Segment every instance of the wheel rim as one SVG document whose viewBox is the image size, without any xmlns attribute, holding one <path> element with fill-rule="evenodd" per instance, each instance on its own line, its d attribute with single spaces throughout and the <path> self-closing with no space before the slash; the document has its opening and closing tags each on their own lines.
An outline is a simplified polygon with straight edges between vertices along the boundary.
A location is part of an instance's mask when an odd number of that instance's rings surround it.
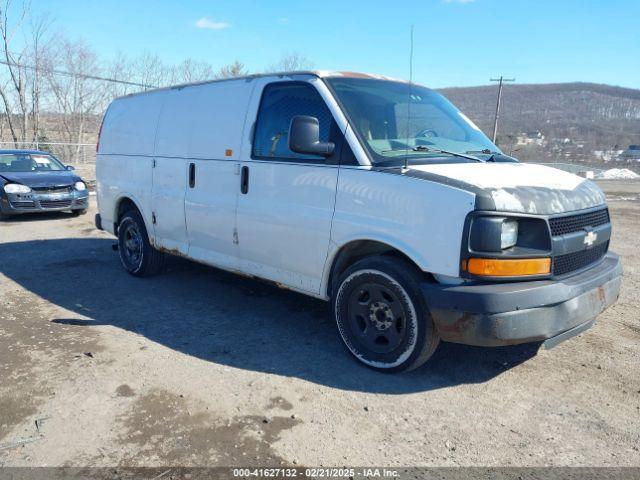
<svg viewBox="0 0 640 480">
<path fill-rule="evenodd" d="M 398 295 L 385 286 L 375 283 L 366 283 L 355 289 L 350 295 L 348 301 L 348 323 L 355 340 L 367 350 L 381 354 L 390 353 L 399 347 L 403 342 L 407 334 L 407 315 Z"/>
<path fill-rule="evenodd" d="M 143 243 L 141 233 L 135 224 L 129 223 L 125 228 L 123 235 L 123 254 L 128 264 L 136 268 L 140 263 L 142 257 L 143 247 Z"/>
</svg>

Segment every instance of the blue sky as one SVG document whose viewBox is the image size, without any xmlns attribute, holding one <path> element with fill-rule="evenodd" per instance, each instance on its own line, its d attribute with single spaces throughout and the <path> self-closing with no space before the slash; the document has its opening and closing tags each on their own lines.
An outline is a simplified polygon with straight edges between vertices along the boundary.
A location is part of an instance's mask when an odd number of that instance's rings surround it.
<svg viewBox="0 0 640 480">
<path fill-rule="evenodd" d="M 83 39 L 105 59 L 120 51 L 133 56 L 147 52 L 156 53 L 168 63 L 178 63 L 188 57 L 222 66 L 238 59 L 251 71 L 261 71 L 289 52 L 296 51 L 311 60 L 317 69 L 362 71 L 406 78 L 408 73 L 409 30 L 413 22 L 415 29 L 414 80 L 431 87 L 460 86 L 486 84 L 491 76 L 515 76 L 519 83 L 537 83 L 585 81 L 640 88 L 640 0 L 371 0 L 367 1 L 331 0 L 310 1 L 292 0 L 253 1 L 139 0 L 82 1 L 76 0 L 36 0 L 31 3 L 35 13 L 49 12 L 55 20 L 55 26 L 72 38 Z"/>
</svg>

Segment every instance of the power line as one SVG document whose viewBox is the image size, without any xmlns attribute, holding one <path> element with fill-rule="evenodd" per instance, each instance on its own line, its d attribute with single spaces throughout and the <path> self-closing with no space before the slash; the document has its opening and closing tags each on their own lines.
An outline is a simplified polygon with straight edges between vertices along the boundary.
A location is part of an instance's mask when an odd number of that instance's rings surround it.
<svg viewBox="0 0 640 480">
<path fill-rule="evenodd" d="M 504 82 L 515 82 L 515 78 L 507 79 L 500 75 L 500 78 L 494 79 L 490 79 L 491 82 L 499 82 L 499 86 L 498 93 L 496 108 L 494 123 L 493 136 L 492 140 L 495 145 L 497 137 L 498 120 L 499 116 L 499 112 L 501 101 L 501 97 L 503 85 Z"/>
<path fill-rule="evenodd" d="M 157 88 L 156 86 L 133 82 L 98 76 L 92 75 L 74 73 L 61 70 L 38 67 L 0 60 L 0 64 L 37 71 L 45 71 L 59 75 L 75 78 L 79 78 L 109 82 L 140 87 L 146 89 Z"/>
</svg>

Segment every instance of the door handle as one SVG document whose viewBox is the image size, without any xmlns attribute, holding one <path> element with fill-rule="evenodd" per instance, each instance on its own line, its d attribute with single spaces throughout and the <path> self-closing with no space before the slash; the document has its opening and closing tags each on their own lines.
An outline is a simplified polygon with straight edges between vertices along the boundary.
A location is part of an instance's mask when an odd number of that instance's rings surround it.
<svg viewBox="0 0 640 480">
<path fill-rule="evenodd" d="M 241 170 L 241 193 L 243 194 L 247 194 L 249 189 L 249 167 L 247 166 L 243 166 Z"/>
<path fill-rule="evenodd" d="M 190 189 L 195 187 L 195 163 L 190 163 L 189 166 L 189 185 Z"/>
</svg>

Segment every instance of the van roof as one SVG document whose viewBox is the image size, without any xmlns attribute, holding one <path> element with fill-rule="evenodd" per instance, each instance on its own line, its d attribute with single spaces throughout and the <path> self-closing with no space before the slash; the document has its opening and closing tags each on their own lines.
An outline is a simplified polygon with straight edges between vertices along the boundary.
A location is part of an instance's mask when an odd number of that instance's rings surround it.
<svg viewBox="0 0 640 480">
<path fill-rule="evenodd" d="M 408 83 L 406 80 L 399 79 L 383 75 L 346 71 L 308 70 L 302 70 L 298 71 L 292 71 L 252 74 L 243 76 L 215 79 L 173 85 L 165 87 L 153 88 L 140 92 L 128 94 L 119 98 L 124 98 L 166 90 L 186 88 L 187 87 L 222 82 L 243 80 L 250 81 L 256 78 L 273 77 L 281 78 L 308 75 L 315 76 L 319 78 L 344 77 L 349 78 L 364 78 L 385 80 Z"/>
</svg>

